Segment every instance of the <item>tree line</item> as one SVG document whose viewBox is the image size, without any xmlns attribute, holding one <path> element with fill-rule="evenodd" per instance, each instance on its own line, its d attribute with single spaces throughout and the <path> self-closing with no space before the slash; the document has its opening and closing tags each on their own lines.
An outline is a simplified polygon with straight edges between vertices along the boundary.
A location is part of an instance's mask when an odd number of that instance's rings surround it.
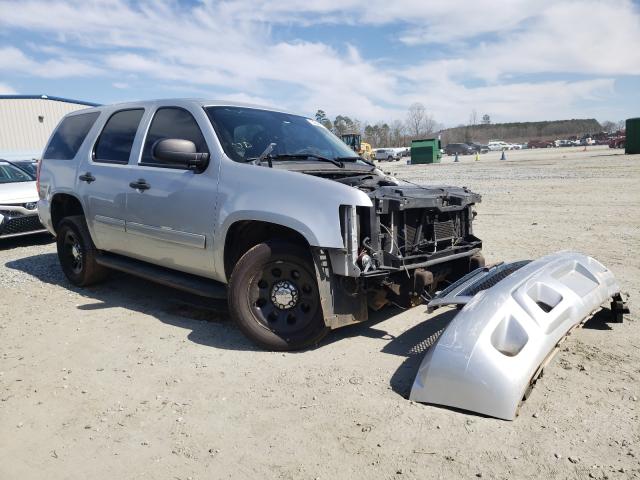
<svg viewBox="0 0 640 480">
<path fill-rule="evenodd" d="M 472 142 L 485 143 L 493 139 L 516 142 L 525 142 L 538 139 L 551 140 L 574 137 L 589 133 L 607 132 L 612 133 L 624 128 L 624 121 L 606 121 L 601 124 L 595 119 L 579 119 L 531 122 L 492 123 L 490 115 L 484 113 L 480 118 L 475 110 L 472 111 L 467 124 L 445 129 L 442 124 L 438 123 L 422 103 L 416 102 L 409 107 L 404 120 L 381 121 L 374 124 L 364 123 L 357 119 L 344 115 L 337 115 L 332 122 L 323 109 L 318 110 L 315 115 L 316 120 L 339 137 L 345 134 L 360 134 L 363 141 L 369 143 L 373 148 L 386 147 L 403 147 L 410 146 L 412 140 L 419 139 L 440 137 L 443 145 L 450 143 Z"/>
<path fill-rule="evenodd" d="M 371 144 L 373 148 L 384 147 L 408 147 L 413 139 L 434 138 L 442 127 L 427 110 L 423 104 L 416 102 L 409 107 L 404 120 L 382 121 L 374 124 L 364 123 L 357 119 L 344 115 L 337 115 L 332 122 L 324 110 L 320 109 L 315 114 L 316 120 L 339 137 L 345 134 L 360 134 L 363 141 Z"/>
</svg>

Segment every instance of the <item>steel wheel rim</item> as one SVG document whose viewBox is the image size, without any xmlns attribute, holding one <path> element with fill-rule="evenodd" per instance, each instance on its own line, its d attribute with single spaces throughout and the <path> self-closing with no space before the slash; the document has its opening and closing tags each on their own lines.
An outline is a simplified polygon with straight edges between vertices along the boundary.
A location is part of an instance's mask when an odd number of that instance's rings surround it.
<svg viewBox="0 0 640 480">
<path fill-rule="evenodd" d="M 65 257 L 67 258 L 72 271 L 76 274 L 81 273 L 84 265 L 84 252 L 78 238 L 74 232 L 68 231 L 65 236 L 63 244 L 63 249 Z"/>
<path fill-rule="evenodd" d="M 319 297 L 315 277 L 305 266 L 292 261 L 274 260 L 265 264 L 259 273 L 255 275 L 250 284 L 249 299 L 251 309 L 259 325 L 281 336 L 287 337 L 302 331 L 311 325 L 319 307 Z M 288 295 L 284 293 L 290 286 L 294 288 Z"/>
</svg>

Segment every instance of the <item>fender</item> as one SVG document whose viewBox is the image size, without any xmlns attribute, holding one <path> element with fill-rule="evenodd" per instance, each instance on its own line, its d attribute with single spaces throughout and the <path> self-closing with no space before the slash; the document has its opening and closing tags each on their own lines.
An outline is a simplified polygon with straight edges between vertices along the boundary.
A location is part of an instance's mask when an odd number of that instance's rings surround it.
<svg viewBox="0 0 640 480">
<path fill-rule="evenodd" d="M 269 222 L 287 227 L 301 234 L 312 247 L 335 248 L 345 248 L 340 226 L 339 205 L 372 206 L 370 198 L 363 192 L 353 187 L 303 173 L 239 163 L 228 160 L 222 162 L 218 193 L 218 206 L 214 247 L 214 260 L 216 267 L 218 280 L 225 281 L 223 269 L 218 267 L 224 264 L 224 247 L 228 230 L 236 222 L 245 220 Z"/>
</svg>

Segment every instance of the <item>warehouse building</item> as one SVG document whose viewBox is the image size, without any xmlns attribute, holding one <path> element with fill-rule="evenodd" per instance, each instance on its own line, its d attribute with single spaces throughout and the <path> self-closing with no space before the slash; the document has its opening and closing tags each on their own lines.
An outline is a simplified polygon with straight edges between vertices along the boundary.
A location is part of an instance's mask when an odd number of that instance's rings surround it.
<svg viewBox="0 0 640 480">
<path fill-rule="evenodd" d="M 39 158 L 49 137 L 62 117 L 68 113 L 76 110 L 98 105 L 92 103 L 44 95 L 0 95 L 0 158 L 12 160 Z"/>
</svg>

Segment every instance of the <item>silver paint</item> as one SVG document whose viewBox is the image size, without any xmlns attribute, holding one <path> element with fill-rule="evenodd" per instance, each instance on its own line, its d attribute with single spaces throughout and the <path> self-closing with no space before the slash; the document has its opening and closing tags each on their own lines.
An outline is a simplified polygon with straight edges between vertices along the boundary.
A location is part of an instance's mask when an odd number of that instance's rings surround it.
<svg viewBox="0 0 640 480">
<path fill-rule="evenodd" d="M 570 330 L 582 322 L 620 291 L 612 272 L 591 257 L 579 253 L 563 251 L 540 258 L 522 267 L 492 287 L 476 294 L 453 319 L 434 345 L 428 350 L 420 366 L 411 391 L 410 400 L 449 406 L 509 420 L 514 419 L 523 396 L 540 367 Z M 542 302 L 549 306 L 541 309 Z"/>
</svg>

